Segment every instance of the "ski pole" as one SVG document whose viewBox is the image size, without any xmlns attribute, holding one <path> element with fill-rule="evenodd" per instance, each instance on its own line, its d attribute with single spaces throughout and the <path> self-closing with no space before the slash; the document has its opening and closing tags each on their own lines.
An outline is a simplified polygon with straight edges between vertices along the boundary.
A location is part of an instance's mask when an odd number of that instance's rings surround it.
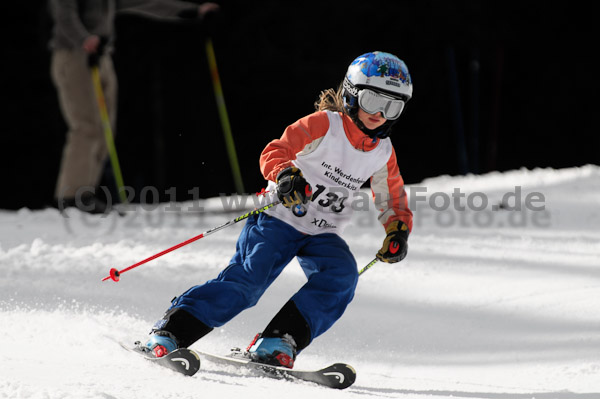
<svg viewBox="0 0 600 399">
<path fill-rule="evenodd" d="M 365 272 L 370 268 L 376 264 L 378 260 L 379 259 L 375 258 L 374 259 L 361 269 L 360 269 L 358 273 L 359 277 L 361 275 Z"/>
<path fill-rule="evenodd" d="M 107 146 L 113 171 L 118 189 L 121 202 L 124 204 L 128 203 L 124 188 L 124 184 L 114 142 L 114 139 L 106 105 L 104 94 L 102 88 L 98 65 L 99 61 L 99 56 L 94 56 L 89 58 L 89 64 L 91 71 L 92 78 L 100 113 L 105 139 Z"/>
<path fill-rule="evenodd" d="M 206 40 L 205 47 L 207 57 L 214 91 L 215 98 L 217 105 L 227 150 L 228 155 L 236 189 L 239 194 L 244 193 L 244 188 L 235 146 L 224 98 L 223 92 L 217 67 L 216 58 L 211 38 L 209 36 Z"/>
<path fill-rule="evenodd" d="M 281 201 L 276 201 L 240 216 L 225 223 L 189 239 L 165 250 L 141 261 L 121 270 L 114 268 L 111 269 L 108 276 L 101 280 L 104 281 L 111 279 L 116 282 L 118 282 L 121 274 L 166 254 L 191 243 L 227 227 L 246 219 L 252 216 L 263 212 L 268 209 L 278 205 Z"/>
</svg>

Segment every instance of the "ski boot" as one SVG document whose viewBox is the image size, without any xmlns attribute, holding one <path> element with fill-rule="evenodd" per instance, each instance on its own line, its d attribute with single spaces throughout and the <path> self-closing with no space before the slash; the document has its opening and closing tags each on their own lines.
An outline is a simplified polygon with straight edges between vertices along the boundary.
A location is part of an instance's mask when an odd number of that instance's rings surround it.
<svg viewBox="0 0 600 399">
<path fill-rule="evenodd" d="M 151 333 L 149 340 L 144 344 L 144 350 L 153 353 L 154 356 L 158 358 L 162 357 L 175 350 L 178 349 L 177 341 L 174 336 L 170 333 L 166 331 L 162 330 L 156 330 Z"/>
<path fill-rule="evenodd" d="M 283 337 L 274 337 L 264 338 L 258 333 L 247 349 L 247 351 L 252 361 L 269 365 L 284 367 L 292 369 L 296 357 L 296 344 L 292 336 L 286 333 Z"/>
</svg>

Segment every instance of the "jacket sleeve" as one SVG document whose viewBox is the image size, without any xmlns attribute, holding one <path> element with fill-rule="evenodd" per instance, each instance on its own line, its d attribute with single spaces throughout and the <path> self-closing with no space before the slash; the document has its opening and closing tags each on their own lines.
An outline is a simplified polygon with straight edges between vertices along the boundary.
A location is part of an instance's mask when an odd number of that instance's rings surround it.
<svg viewBox="0 0 600 399">
<path fill-rule="evenodd" d="M 371 187 L 375 204 L 380 213 L 378 218 L 385 228 L 394 221 L 401 221 L 405 223 L 411 232 L 413 225 L 413 215 L 408 206 L 407 194 L 404 188 L 404 183 L 398 167 L 396 155 L 392 147 L 392 153 L 387 163 L 371 177 Z"/>
<path fill-rule="evenodd" d="M 69 43 L 70 47 L 75 48 L 81 47 L 84 41 L 90 34 L 81 20 L 79 13 L 78 2 L 75 0 L 50 0 L 49 7 L 54 19 L 56 34 L 60 36 Z"/>
<path fill-rule="evenodd" d="M 279 172 L 287 167 L 292 166 L 292 161 L 296 159 L 298 153 L 309 153 L 315 150 L 329 129 L 329 120 L 326 112 L 316 112 L 299 120 L 286 128 L 281 138 L 271 141 L 265 148 L 261 154 L 260 159 L 260 168 L 263 175 L 267 180 L 275 181 Z"/>
<path fill-rule="evenodd" d="M 191 2 L 176 0 L 117 0 L 117 11 L 121 14 L 136 14 L 148 18 L 152 18 L 160 20 L 177 20 L 181 18 L 196 18 L 199 16 L 198 12 L 199 4 Z"/>
</svg>

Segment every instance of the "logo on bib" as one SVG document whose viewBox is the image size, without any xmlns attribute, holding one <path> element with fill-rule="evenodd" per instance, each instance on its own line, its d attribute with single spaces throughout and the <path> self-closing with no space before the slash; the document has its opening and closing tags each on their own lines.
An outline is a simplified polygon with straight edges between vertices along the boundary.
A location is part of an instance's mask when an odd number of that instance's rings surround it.
<svg viewBox="0 0 600 399">
<path fill-rule="evenodd" d="M 320 219 L 313 218 L 313 220 L 311 223 L 318 227 L 323 228 L 336 228 L 338 227 L 333 224 L 328 222 L 327 220 L 323 219 L 318 220 Z"/>
</svg>

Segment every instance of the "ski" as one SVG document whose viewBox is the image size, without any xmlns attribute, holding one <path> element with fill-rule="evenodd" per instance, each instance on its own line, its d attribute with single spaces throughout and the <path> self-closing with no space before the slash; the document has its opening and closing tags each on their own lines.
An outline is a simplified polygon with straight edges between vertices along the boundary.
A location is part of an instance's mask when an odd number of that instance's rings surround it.
<svg viewBox="0 0 600 399">
<path fill-rule="evenodd" d="M 202 352 L 197 352 L 201 357 L 211 362 L 234 366 L 242 368 L 247 368 L 262 371 L 266 376 L 277 378 L 286 378 L 312 382 L 322 386 L 338 389 L 345 389 L 352 385 L 356 379 L 356 372 L 350 365 L 343 363 L 336 363 L 319 370 L 296 370 L 283 367 L 273 366 L 254 362 L 238 349 L 234 349 L 230 355 L 223 356 Z"/>
<path fill-rule="evenodd" d="M 155 357 L 145 350 L 137 343 L 133 346 L 129 346 L 120 342 L 120 344 L 123 348 L 129 351 L 133 352 L 142 356 L 153 363 L 169 369 L 187 376 L 193 376 L 200 368 L 200 359 L 197 353 L 186 348 L 180 348 L 171 352 L 164 356 L 159 358 Z"/>
<path fill-rule="evenodd" d="M 133 346 L 119 343 L 125 349 L 136 354 L 153 363 L 187 376 L 192 376 L 200 369 L 201 357 L 211 362 L 259 371 L 264 375 L 275 378 L 306 381 L 330 388 L 345 389 L 352 385 L 356 379 L 356 372 L 350 365 L 343 363 L 336 363 L 319 370 L 297 370 L 254 362 L 239 349 L 233 350 L 231 355 L 223 356 L 195 351 L 185 348 L 180 348 L 157 359 L 137 343 Z"/>
</svg>

